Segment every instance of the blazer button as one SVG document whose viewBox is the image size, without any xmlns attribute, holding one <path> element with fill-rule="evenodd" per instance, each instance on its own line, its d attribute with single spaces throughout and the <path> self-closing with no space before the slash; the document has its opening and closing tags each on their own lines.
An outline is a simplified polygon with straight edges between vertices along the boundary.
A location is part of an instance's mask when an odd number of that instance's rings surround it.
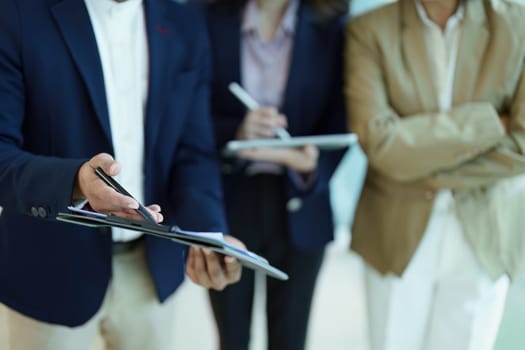
<svg viewBox="0 0 525 350">
<path fill-rule="evenodd" d="M 289 200 L 286 205 L 288 211 L 291 212 L 296 212 L 301 209 L 302 205 L 303 205 L 302 201 L 300 198 L 294 197 Z"/>
<path fill-rule="evenodd" d="M 32 207 L 31 210 L 31 215 L 35 217 L 38 217 L 39 215 L 38 209 L 36 207 Z"/>
<path fill-rule="evenodd" d="M 47 212 L 45 208 L 41 207 L 39 207 L 38 210 L 38 216 L 40 216 L 42 218 L 46 218 L 47 216 Z"/>
</svg>

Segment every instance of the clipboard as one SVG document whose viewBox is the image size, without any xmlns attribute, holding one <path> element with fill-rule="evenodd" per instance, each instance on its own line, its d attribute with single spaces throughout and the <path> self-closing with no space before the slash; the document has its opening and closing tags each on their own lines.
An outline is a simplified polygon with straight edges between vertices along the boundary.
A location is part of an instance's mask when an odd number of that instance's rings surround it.
<svg viewBox="0 0 525 350">
<path fill-rule="evenodd" d="M 331 134 L 327 135 L 305 136 L 292 137 L 285 139 L 277 139 L 279 138 L 267 139 L 239 140 L 228 141 L 222 153 L 226 156 L 232 156 L 242 150 L 252 148 L 260 148 L 269 147 L 280 148 L 299 147 L 311 144 L 316 146 L 322 150 L 335 150 L 351 146 L 351 145 L 357 143 L 358 137 L 355 133 L 349 133 L 345 134 Z"/>
<path fill-rule="evenodd" d="M 283 281 L 288 280 L 288 275 L 284 272 L 274 267 L 264 258 L 250 251 L 236 247 L 224 241 L 222 237 L 222 233 L 185 231 L 176 226 L 171 226 L 146 222 L 124 218 L 111 214 L 106 215 L 97 212 L 89 211 L 72 207 L 68 207 L 69 213 L 59 212 L 56 218 L 59 221 L 95 228 L 104 227 L 117 227 L 141 232 L 174 241 L 189 246 L 195 246 L 208 249 L 221 254 L 231 256 L 237 258 L 242 265 L 251 269 L 261 271 L 269 276 Z"/>
</svg>

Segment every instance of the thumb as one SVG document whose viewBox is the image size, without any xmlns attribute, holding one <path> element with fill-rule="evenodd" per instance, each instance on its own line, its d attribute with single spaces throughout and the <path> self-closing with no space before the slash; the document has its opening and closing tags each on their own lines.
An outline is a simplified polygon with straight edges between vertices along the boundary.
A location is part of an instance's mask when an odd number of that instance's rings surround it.
<svg viewBox="0 0 525 350">
<path fill-rule="evenodd" d="M 121 164 L 114 160 L 112 156 L 106 153 L 100 153 L 93 157 L 89 162 L 90 166 L 94 169 L 100 167 L 104 172 L 110 176 L 114 176 L 118 174 L 121 169 Z"/>
</svg>

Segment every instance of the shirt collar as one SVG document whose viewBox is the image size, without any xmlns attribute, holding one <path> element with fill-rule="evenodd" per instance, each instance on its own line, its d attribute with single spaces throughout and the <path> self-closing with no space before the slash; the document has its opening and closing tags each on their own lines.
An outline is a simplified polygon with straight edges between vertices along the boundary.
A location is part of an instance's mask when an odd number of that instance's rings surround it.
<svg viewBox="0 0 525 350">
<path fill-rule="evenodd" d="M 242 25 L 241 30 L 244 33 L 252 33 L 257 31 L 258 23 L 259 10 L 257 4 L 257 0 L 249 0 L 246 5 L 244 12 Z M 288 5 L 281 21 L 277 30 L 281 30 L 287 33 L 291 34 L 295 33 L 297 18 L 297 13 L 299 5 L 299 0 L 292 0 Z"/>
<path fill-rule="evenodd" d="M 458 8 L 454 14 L 447 20 L 446 29 L 457 24 L 462 20 L 464 16 L 465 8 L 464 1 L 460 0 Z M 419 16 L 423 23 L 427 26 L 431 26 L 436 25 L 428 16 L 424 7 L 421 3 L 421 0 L 415 0 L 417 11 Z"/>
<path fill-rule="evenodd" d="M 137 7 L 143 5 L 143 0 L 127 0 L 122 2 L 118 2 L 114 0 L 84 0 L 89 3 L 96 13 L 100 14 L 104 13 L 105 14 L 111 14 L 116 11 L 120 9 Z"/>
</svg>

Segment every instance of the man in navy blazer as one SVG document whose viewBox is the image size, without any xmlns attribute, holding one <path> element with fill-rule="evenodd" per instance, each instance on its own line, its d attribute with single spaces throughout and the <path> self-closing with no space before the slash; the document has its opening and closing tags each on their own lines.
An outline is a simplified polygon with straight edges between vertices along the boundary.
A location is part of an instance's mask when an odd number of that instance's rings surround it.
<svg viewBox="0 0 525 350">
<path fill-rule="evenodd" d="M 66 337 L 75 336 L 64 332 L 53 345 L 46 344 L 46 333 L 34 335 L 52 324 L 76 327 L 88 323 L 101 313 L 108 300 L 108 286 L 116 282 L 114 243 L 109 229 L 93 229 L 57 222 L 54 217 L 78 199 L 86 198 L 94 209 L 137 217 L 133 210 L 137 204 L 133 199 L 117 194 L 94 175 L 93 168 L 100 165 L 112 176 L 127 166 L 113 161 L 115 139 L 110 124 L 110 115 L 101 50 L 85 0 L 0 0 L 0 204 L 4 209 L 0 217 L 0 302 L 7 306 L 11 344 L 15 349 L 24 348 L 26 338 L 41 337 L 25 347 L 43 349 L 79 349 L 85 344 L 78 339 L 66 346 Z M 168 0 L 145 0 L 140 10 L 144 13 L 148 63 L 148 82 L 143 125 L 135 125 L 144 130 L 144 151 L 143 176 L 144 202 L 159 204 L 149 207 L 160 222 L 160 208 L 165 222 L 191 230 L 226 231 L 221 201 L 220 178 L 215 156 L 213 132 L 210 125 L 208 105 L 209 56 L 204 22 L 195 10 Z M 153 297 L 143 302 L 156 306 L 170 296 L 184 279 L 185 250 L 173 242 L 149 236 L 142 238 L 143 266 Z M 186 270 L 193 280 L 209 288 L 220 289 L 240 278 L 240 264 L 225 258 L 226 264 L 213 254 L 191 248 Z M 137 330 L 130 328 L 125 336 L 133 340 L 140 336 L 153 338 L 171 325 L 156 325 L 157 333 L 151 335 L 140 310 L 124 320 L 136 319 Z M 135 345 L 118 345 L 117 348 L 158 348 L 135 341 Z M 124 285 L 113 289 L 124 289 L 121 302 L 136 288 Z"/>
</svg>

